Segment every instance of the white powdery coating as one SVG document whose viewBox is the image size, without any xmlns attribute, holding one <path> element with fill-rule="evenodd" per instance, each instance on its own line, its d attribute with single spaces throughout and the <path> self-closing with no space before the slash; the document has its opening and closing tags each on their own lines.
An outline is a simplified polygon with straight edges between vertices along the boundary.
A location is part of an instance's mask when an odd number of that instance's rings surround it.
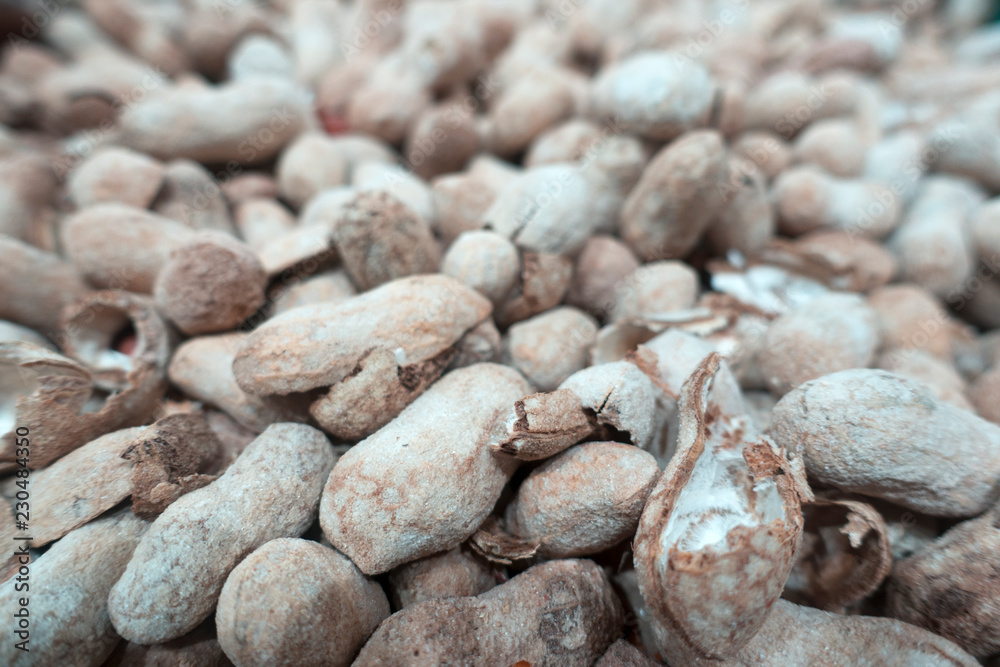
<svg viewBox="0 0 1000 667">
<path fill-rule="evenodd" d="M 841 489 L 879 497 L 926 514 L 947 517 L 973 516 L 985 510 L 1000 494 L 1000 427 L 971 413 L 935 398 L 930 390 L 918 382 L 879 370 L 857 369 L 835 373 L 807 383 L 787 394 L 774 409 L 772 432 L 777 443 L 790 451 L 800 451 L 811 477 Z"/>
<path fill-rule="evenodd" d="M 514 402 L 532 391 L 526 380 L 513 369 L 495 364 L 478 364 L 447 373 L 387 425 L 349 450 L 334 468 L 324 489 L 320 512 L 321 526 L 335 548 L 349 556 L 366 575 L 378 574 L 406 562 L 456 546 L 472 535 L 491 511 L 516 464 L 492 454 L 485 440 L 493 421 Z"/>
<path fill-rule="evenodd" d="M 275 423 L 254 440 L 220 479 L 177 500 L 153 523 L 109 597 L 109 611 L 116 630 L 130 641 L 145 644 L 158 643 L 182 636 L 210 616 L 229 572 L 248 554 L 266 542 L 279 537 L 298 536 L 313 522 L 323 482 L 335 460 L 329 441 L 318 431 L 305 425 Z"/>
<path fill-rule="evenodd" d="M 600 116 L 609 117 L 633 131 L 653 139 L 669 139 L 697 126 L 706 118 L 715 92 L 714 83 L 708 71 L 700 64 L 682 55 L 665 52 L 640 53 L 602 72 L 593 86 L 593 105 Z"/>
</svg>

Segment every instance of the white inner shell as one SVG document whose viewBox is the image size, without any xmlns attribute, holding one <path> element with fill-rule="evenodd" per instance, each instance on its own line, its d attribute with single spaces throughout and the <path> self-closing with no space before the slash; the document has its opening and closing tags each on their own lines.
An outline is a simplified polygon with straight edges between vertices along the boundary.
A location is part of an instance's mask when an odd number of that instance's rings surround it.
<svg viewBox="0 0 1000 667">
<path fill-rule="evenodd" d="M 739 448 L 722 448 L 726 441 L 721 419 L 713 424 L 716 436 L 707 438 L 704 451 L 697 461 L 690 477 L 678 497 L 665 530 L 661 537 L 664 549 L 675 548 L 688 552 L 696 552 L 709 547 L 716 547 L 716 551 L 726 551 L 726 537 L 732 529 L 738 526 L 755 526 L 784 518 L 784 505 L 773 476 L 762 479 L 752 485 L 756 495 L 746 493 L 750 472 Z"/>
</svg>

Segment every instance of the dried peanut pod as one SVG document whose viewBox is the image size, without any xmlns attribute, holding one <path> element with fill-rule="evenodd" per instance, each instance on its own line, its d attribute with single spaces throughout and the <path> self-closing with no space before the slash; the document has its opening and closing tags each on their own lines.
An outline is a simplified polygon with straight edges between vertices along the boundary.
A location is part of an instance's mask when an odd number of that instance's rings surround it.
<svg viewBox="0 0 1000 667">
<path fill-rule="evenodd" d="M 667 661 L 690 665 L 697 660 L 723 660 L 735 655 L 754 638 L 777 600 L 794 563 L 802 527 L 800 500 L 810 495 L 803 476 L 768 439 L 750 440 L 754 435 L 745 416 L 728 414 L 710 395 L 711 382 L 721 363 L 718 354 L 707 356 L 684 385 L 679 403 L 680 424 L 677 450 L 651 494 L 643 512 L 634 542 L 634 558 L 640 589 L 657 623 L 657 644 Z"/>
<path fill-rule="evenodd" d="M 119 202 L 143 209 L 148 208 L 159 191 L 164 175 L 164 165 L 147 156 L 128 149 L 111 146 L 98 149 L 71 172 L 67 184 L 70 196 L 79 209 L 104 202 Z"/>
<path fill-rule="evenodd" d="M 532 394 L 517 400 L 506 418 L 497 420 L 490 434 L 489 445 L 493 451 L 511 456 L 521 460 L 540 460 L 555 455 L 588 436 L 594 429 L 594 424 L 583 408 L 579 397 L 571 389 L 558 389 L 552 392 Z"/>
<path fill-rule="evenodd" d="M 593 562 L 585 560 L 559 560 L 536 565 L 507 582 L 478 596 L 432 600 L 411 606 L 393 615 L 376 630 L 353 664 L 358 667 L 410 664 L 415 657 L 429 664 L 449 666 L 485 667 L 489 665 L 512 665 L 521 660 L 538 665 L 552 662 L 568 667 L 592 665 L 621 633 L 622 609 L 603 571 Z"/>
<path fill-rule="evenodd" d="M 575 79 L 580 76 L 571 70 L 546 63 L 541 63 L 536 67 L 531 69 L 503 89 L 490 109 L 489 117 L 491 122 L 488 145 L 495 154 L 506 157 L 515 155 L 523 151 L 543 132 L 573 113 L 575 105 Z"/>
<path fill-rule="evenodd" d="M 398 51 L 393 58 L 383 59 L 376 65 L 350 99 L 347 108 L 347 119 L 349 127 L 374 136 L 394 145 L 400 144 L 411 129 L 418 115 L 432 103 L 424 74 L 404 63 L 404 55 Z"/>
<path fill-rule="evenodd" d="M 410 209 L 429 226 L 433 227 L 436 216 L 432 191 L 427 183 L 400 164 L 391 164 L 381 160 L 368 160 L 358 164 L 352 174 L 351 186 L 358 192 L 369 192 L 388 193 L 402 204 Z"/>
<path fill-rule="evenodd" d="M 459 101 L 451 101 L 425 110 L 417 119 L 407 139 L 404 152 L 406 164 L 420 177 L 429 180 L 440 174 L 460 171 L 479 148 L 480 141 L 475 129 L 473 114 Z"/>
<path fill-rule="evenodd" d="M 260 254 L 273 242 L 294 231 L 296 226 L 296 220 L 289 211 L 273 198 L 251 196 L 233 204 L 233 218 L 240 236 L 251 249 Z"/>
<path fill-rule="evenodd" d="M 880 239 L 888 235 L 899 223 L 901 205 L 893 191 L 879 183 L 855 179 L 847 180 L 837 179 L 812 166 L 798 166 L 783 172 L 775 181 L 773 192 L 780 231 L 789 236 L 796 236 L 822 229 L 837 229 L 862 238 Z"/>
<path fill-rule="evenodd" d="M 639 267 L 639 262 L 628 246 L 617 239 L 609 236 L 594 236 L 589 239 L 575 262 L 570 288 L 566 296 L 566 303 L 577 307 L 602 320 L 608 318 L 619 285 Z"/>
<path fill-rule="evenodd" d="M 616 289 L 611 315 L 613 320 L 636 318 L 652 318 L 659 314 L 688 309 L 694 305 L 699 291 L 699 282 L 697 273 L 688 265 L 679 261 L 670 260 L 651 262 L 644 264 L 628 275 Z"/>
<path fill-rule="evenodd" d="M 575 255 L 580 251 L 594 230 L 596 221 L 587 211 L 591 197 L 587 181 L 577 166 L 563 164 L 541 166 L 526 171 L 514 179 L 499 191 L 495 200 L 483 217 L 483 227 L 493 230 L 511 240 L 522 250 L 540 253 Z"/>
<path fill-rule="evenodd" d="M 216 620 L 219 643 L 229 658 L 239 665 L 316 665 L 347 666 L 378 624 L 390 615 L 389 601 L 379 585 L 365 577 L 345 556 L 321 544 L 294 538 L 279 538 L 262 545 L 237 565 L 229 575 L 219 597 Z"/>
<path fill-rule="evenodd" d="M 820 482 L 843 490 L 874 496 L 932 516 L 955 517 L 973 516 L 987 509 L 1000 494 L 1000 427 L 964 410 L 937 399 L 923 384 L 880 370 L 856 369 L 838 372 L 804 384 L 786 395 L 774 409 L 772 432 L 776 441 L 788 450 L 800 452 L 810 475 Z"/>
<path fill-rule="evenodd" d="M 536 137 L 525 155 L 523 163 L 528 168 L 549 164 L 568 162 L 576 162 L 582 159 L 599 144 L 602 136 L 602 126 L 595 122 L 580 118 L 571 118 L 555 125 Z"/>
<path fill-rule="evenodd" d="M 797 603 L 832 611 L 841 612 L 875 592 L 892 568 L 892 556 L 888 528 L 885 521 L 875 508 L 862 501 L 818 498 L 803 506 L 805 524 L 802 546 L 783 593 L 783 598 Z"/>
<path fill-rule="evenodd" d="M 953 641 L 978 658 L 984 658 L 1000 653 L 1000 613 L 995 604 L 1000 586 L 1000 512 L 1000 505 L 981 516 L 958 524 L 932 543 L 922 548 L 910 557 L 895 564 L 887 592 L 887 611 L 890 616 L 924 628 Z"/>
<path fill-rule="evenodd" d="M 164 171 L 162 187 L 152 207 L 155 212 L 184 224 L 196 230 L 214 230 L 234 236 L 234 228 L 226 198 L 220 186 L 209 171 L 196 162 L 189 160 L 174 160 L 167 165 Z"/>
<path fill-rule="evenodd" d="M 597 324 L 590 316 L 571 306 L 561 306 L 511 326 L 508 332 L 504 355 L 509 357 L 511 365 L 521 371 L 536 388 L 543 391 L 552 391 L 571 375 L 587 366 L 589 351 L 597 332 Z"/>
<path fill-rule="evenodd" d="M 217 407 L 243 426 L 257 434 L 273 423 L 285 421 L 305 421 L 305 410 L 279 398 L 260 397 L 244 392 L 237 383 L 232 370 L 233 360 L 249 334 L 230 333 L 214 336 L 196 337 L 184 342 L 174 353 L 169 364 L 168 373 L 171 383 L 192 398 Z"/>
<path fill-rule="evenodd" d="M 752 255 L 762 250 L 775 234 L 776 220 L 775 211 L 768 194 L 766 175 L 756 168 L 745 171 L 741 160 L 730 156 L 728 164 L 728 179 L 722 187 L 727 193 L 728 200 L 716 220 L 712 222 L 707 231 L 707 238 L 720 255 L 734 249 L 746 255 Z"/>
<path fill-rule="evenodd" d="M 951 363 L 934 356 L 927 351 L 915 349 L 882 351 L 874 367 L 921 382 L 930 389 L 936 398 L 972 412 L 974 409 L 967 396 L 967 387 L 965 382 Z"/>
<path fill-rule="evenodd" d="M 217 86 L 176 86 L 128 106 L 119 120 L 118 140 L 122 145 L 162 160 L 185 158 L 204 163 L 224 163 L 232 161 L 244 165 L 264 162 L 277 155 L 286 144 L 304 129 L 306 122 L 306 111 L 292 82 L 271 77 L 228 83 Z"/>
<path fill-rule="evenodd" d="M 996 192 L 1000 187 L 1000 139 L 997 135 L 993 120 L 967 119 L 958 119 L 954 117 L 934 128 L 932 136 L 943 138 L 948 149 L 941 151 L 935 165 L 936 170 L 974 180 L 987 189 Z"/>
<path fill-rule="evenodd" d="M 217 640 L 213 618 L 181 637 L 164 643 L 148 646 L 125 641 L 121 642 L 102 667 L 168 667 L 172 666 L 195 667 L 232 667 L 233 663 L 226 656 Z"/>
<path fill-rule="evenodd" d="M 257 171 L 246 170 L 228 179 L 223 179 L 220 185 L 222 191 L 230 205 L 234 207 L 245 201 L 252 199 L 276 199 L 279 195 L 277 185 L 274 178 L 270 174 Z"/>
<path fill-rule="evenodd" d="M 45 545 L 82 526 L 118 504 L 132 493 L 132 462 L 122 456 L 145 428 L 133 427 L 104 435 L 82 446 L 32 475 L 31 484 L 36 507 L 31 523 L 31 546 Z"/>
<path fill-rule="evenodd" d="M 519 283 L 514 287 L 505 304 L 496 311 L 496 321 L 499 326 L 506 327 L 551 309 L 561 302 L 569 286 L 572 275 L 573 263 L 568 257 L 559 254 L 524 252 L 521 257 L 521 270 Z"/>
<path fill-rule="evenodd" d="M 638 648 L 624 639 L 620 639 L 611 645 L 601 658 L 595 663 L 594 667 L 655 667 L 658 663 L 644 653 Z"/>
<path fill-rule="evenodd" d="M 536 469 L 522 482 L 505 514 L 508 530 L 518 539 L 539 544 L 538 555 L 547 558 L 566 558 L 596 553 L 611 547 L 634 534 L 647 499 L 660 473 L 656 460 L 652 455 L 630 445 L 611 442 L 589 442 L 572 447 L 550 459 Z"/>
<path fill-rule="evenodd" d="M 904 206 L 910 203 L 919 190 L 920 178 L 928 166 L 922 156 L 926 146 L 926 140 L 922 133 L 912 130 L 901 130 L 885 136 L 870 146 L 865 157 L 865 163 L 861 176 L 864 180 L 879 182 L 891 188 Z"/>
<path fill-rule="evenodd" d="M 973 383 L 969 390 L 969 396 L 979 414 L 986 419 L 1000 425 L 1000 364 L 991 370 L 984 373 Z"/>
<path fill-rule="evenodd" d="M 498 358 L 501 345 L 501 339 L 499 331 L 491 318 L 488 318 L 466 333 L 454 346 L 454 355 L 446 367 L 445 372 L 479 363 L 492 362 Z"/>
<path fill-rule="evenodd" d="M 659 390 L 636 366 L 629 362 L 619 361 L 592 366 L 576 372 L 560 385 L 559 390 L 571 390 L 579 397 L 585 410 L 592 411 L 597 424 L 627 435 L 633 444 L 642 449 L 658 454 L 664 446 L 663 439 L 666 417 Z"/>
<path fill-rule="evenodd" d="M 359 289 L 364 291 L 390 281 L 410 275 L 435 272 L 440 260 L 439 251 L 427 223 L 395 197 L 385 192 L 361 192 L 346 207 L 343 215 L 335 224 L 333 237 L 344 266 Z"/>
<path fill-rule="evenodd" d="M 158 309 L 188 336 L 224 331 L 234 328 L 255 312 L 264 302 L 267 277 L 259 259 L 246 245 L 229 235 L 217 231 L 200 233 L 189 241 L 171 251 L 169 260 L 164 264 L 156 279 L 153 290 Z"/>
<path fill-rule="evenodd" d="M 486 179 L 469 172 L 449 174 L 435 178 L 432 182 L 432 196 L 437 218 L 434 230 L 448 245 L 464 232 L 478 230 L 482 227 L 484 216 L 493 204 L 499 191 L 499 186 L 492 184 Z"/>
<path fill-rule="evenodd" d="M 60 327 L 62 310 L 65 306 L 88 293 L 89 288 L 73 265 L 50 253 L 11 237 L 0 235 L 0 312 L 0 317 L 47 333 L 56 331 Z M 31 280 L 24 278 L 30 275 Z"/>
<path fill-rule="evenodd" d="M 57 158 L 31 152 L 19 152 L 0 158 L 0 167 L 0 234 L 24 241 L 42 249 L 51 251 L 56 246 L 53 242 L 50 205 L 56 198 L 57 178 L 63 176 L 65 168 L 57 162 Z"/>
<path fill-rule="evenodd" d="M 833 288 L 856 292 L 867 292 L 886 285 L 896 276 L 898 267 L 893 255 L 876 242 L 840 231 L 817 231 L 795 239 L 791 246 L 795 251 L 803 254 L 807 259 L 821 263 L 833 274 L 827 282 Z"/>
<path fill-rule="evenodd" d="M 940 298 L 960 291 L 973 270 L 974 255 L 965 228 L 965 221 L 975 206 L 986 197 L 979 188 L 965 181 L 945 176 L 933 176 L 923 179 L 920 193 L 910 207 L 902 224 L 889 240 L 889 247 L 898 261 L 900 277 L 904 280 L 921 286 Z"/>
<path fill-rule="evenodd" d="M 760 81 L 747 96 L 743 104 L 743 128 L 774 131 L 788 141 L 810 123 L 853 111 L 857 96 L 858 78 L 838 73 L 821 77 L 811 77 L 799 72 L 785 71 L 777 72 Z"/>
<path fill-rule="evenodd" d="M 805 382 L 834 372 L 851 368 L 863 368 L 872 363 L 879 344 L 877 315 L 860 297 L 850 294 L 833 293 L 813 300 L 774 320 L 767 329 L 757 358 L 760 369 L 768 388 L 777 395 L 782 395 Z"/>
<path fill-rule="evenodd" d="M 450 277 L 434 275 L 402 278 L 338 304 L 320 304 L 294 309 L 272 319 L 251 333 L 233 364 L 235 377 L 244 390 L 257 395 L 289 394 L 334 385 L 349 376 L 361 359 L 373 349 L 402 350 L 401 364 L 414 365 L 433 359 L 448 349 L 468 331 L 488 316 L 491 307 L 486 299 Z"/>
<path fill-rule="evenodd" d="M 57 542 L 30 566 L 30 629 L 21 637 L 15 629 L 11 638 L 0 647 L 0 660 L 10 666 L 48 665 L 100 666 L 121 640 L 109 620 L 107 596 L 109 591 L 121 575 L 149 524 L 135 517 L 125 508 L 79 528 Z M 19 590 L 16 576 L 0 585 L 0 609 L 8 617 L 17 618 L 21 600 L 28 596 L 28 588 Z M 19 650 L 16 643 L 23 639 L 25 650 Z M 25 575 L 28 571 L 27 561 L 21 559 Z"/>
<path fill-rule="evenodd" d="M 82 4 L 88 14 L 101 29 L 141 59 L 154 65 L 168 74 L 177 74 L 189 68 L 190 62 L 183 48 L 180 33 L 184 20 L 183 11 L 180 6 L 170 3 L 163 6 L 131 3 L 120 0 L 85 0 Z"/>
<path fill-rule="evenodd" d="M 357 295 L 357 291 L 345 270 L 337 269 L 316 275 L 295 283 L 282 292 L 274 299 L 275 315 L 279 314 L 300 306 L 322 303 L 337 303 L 345 301 Z"/>
<path fill-rule="evenodd" d="M 878 314 L 883 348 L 905 350 L 914 349 L 925 350 L 940 358 L 948 359 L 951 355 L 952 336 L 949 316 L 938 301 L 924 289 L 912 284 L 893 284 L 876 289 L 869 295 L 868 303 Z"/>
<path fill-rule="evenodd" d="M 742 134 L 734 141 L 731 148 L 732 154 L 741 171 L 753 173 L 758 169 L 762 171 L 768 181 L 772 180 L 785 170 L 791 162 L 792 156 L 792 149 L 779 135 L 767 131 L 749 131 Z"/>
<path fill-rule="evenodd" d="M 441 264 L 441 273 L 454 277 L 484 295 L 496 306 L 503 303 L 517 281 L 521 270 L 520 259 L 516 246 L 509 240 L 497 233 L 488 231 L 468 231 L 461 234 L 450 246 L 445 254 Z"/>
<path fill-rule="evenodd" d="M 294 65 L 291 54 L 284 44 L 272 37 L 258 34 L 250 34 L 241 38 L 229 55 L 227 66 L 230 80 L 244 80 L 256 77 L 272 76 L 290 78 L 294 77 Z"/>
<path fill-rule="evenodd" d="M 329 443 L 320 432 L 305 425 L 274 424 L 262 433 L 218 480 L 179 499 L 155 520 L 139 545 L 120 580 L 115 585 L 108 599 L 109 613 L 117 631 L 128 640 L 148 644 L 162 642 L 185 634 L 207 618 L 214 608 L 225 580 L 235 566 L 253 549 L 277 537 L 299 536 L 314 520 L 322 484 L 335 460 Z"/>
<path fill-rule="evenodd" d="M 859 176 L 864 168 L 868 146 L 864 140 L 859 138 L 860 129 L 856 120 L 839 118 L 822 120 L 811 124 L 799 134 L 793 146 L 793 158 L 796 162 L 815 165 L 833 176 L 841 178 L 850 178 Z"/>
<path fill-rule="evenodd" d="M 723 209 L 726 194 L 720 190 L 726 179 L 726 157 L 721 134 L 710 130 L 700 130 L 689 133 L 665 147 L 650 161 L 639 181 L 629 195 L 621 212 L 620 229 L 622 237 L 643 260 L 678 259 L 688 254 L 712 221 Z"/>
<path fill-rule="evenodd" d="M 86 279 L 97 287 L 151 294 L 157 276 L 168 262 L 171 252 L 195 238 L 196 232 L 183 224 L 162 216 L 124 204 L 108 203 L 89 207 L 68 218 L 62 229 L 62 241 L 68 257 Z M 110 237 L 116 239 L 113 245 L 107 242 Z"/>
<path fill-rule="evenodd" d="M 898 667 L 904 665 L 918 665 L 929 667 L 974 667 L 979 663 L 953 642 L 915 626 L 892 619 L 854 615 L 846 616 L 794 604 L 785 600 L 778 600 L 761 628 L 749 643 L 729 660 L 722 661 L 698 660 L 687 663 L 694 667 L 786 667 L 790 665 L 822 664 L 829 667 L 854 667 L 862 663 L 874 667 Z"/>
<path fill-rule="evenodd" d="M 489 429 L 503 409 L 530 391 L 527 382 L 514 370 L 494 364 L 479 364 L 449 372 L 384 427 L 349 450 L 338 462 L 324 489 L 320 515 L 321 524 L 332 545 L 350 557 L 366 575 L 379 574 L 405 562 L 452 548 L 469 537 L 491 511 L 516 464 L 509 458 L 495 456 L 485 444 Z M 384 527 L 376 533 L 370 530 L 373 521 Z M 393 460 L 393 466 L 385 468 L 387 456 Z"/>
<path fill-rule="evenodd" d="M 276 178 L 280 195 L 294 207 L 298 209 L 324 189 L 347 184 L 350 170 L 353 166 L 335 138 L 318 133 L 311 132 L 303 134 L 294 140 L 281 154 L 276 167 Z"/>
<path fill-rule="evenodd" d="M 610 121 L 627 131 L 655 140 L 670 140 L 690 130 L 707 125 L 716 89 L 709 72 L 699 63 L 679 53 L 662 51 L 637 54 L 603 69 L 594 80 L 591 98 L 592 113 L 599 119 Z"/>
<path fill-rule="evenodd" d="M 968 224 L 969 239 L 973 249 L 978 257 L 984 262 L 997 262 L 997 258 L 1000 253 L 1000 198 L 993 198 L 982 204 L 972 211 Z"/>
<path fill-rule="evenodd" d="M 489 590 L 499 584 L 497 568 L 469 551 L 457 547 L 450 550 L 401 565 L 389 572 L 388 583 L 394 608 L 400 610 L 430 600 L 444 598 L 476 596 Z"/>
</svg>

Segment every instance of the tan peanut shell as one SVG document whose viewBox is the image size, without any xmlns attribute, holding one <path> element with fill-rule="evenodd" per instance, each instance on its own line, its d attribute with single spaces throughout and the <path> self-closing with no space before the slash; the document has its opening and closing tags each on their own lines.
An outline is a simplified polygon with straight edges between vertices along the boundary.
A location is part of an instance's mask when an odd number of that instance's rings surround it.
<svg viewBox="0 0 1000 667">
<path fill-rule="evenodd" d="M 470 551 L 457 547 L 449 550 L 398 566 L 388 573 L 388 586 L 393 606 L 398 610 L 433 599 L 455 597 L 476 596 L 496 586 L 500 581 L 495 566 Z"/>
<path fill-rule="evenodd" d="M 539 544 L 538 555 L 547 558 L 567 558 L 596 553 L 612 546 L 634 534 L 641 512 L 660 472 L 655 457 L 634 446 L 610 442 L 589 442 L 574 446 L 553 457 L 537 468 L 522 482 L 513 501 L 507 507 L 505 515 L 509 532 L 519 539 Z"/>
<path fill-rule="evenodd" d="M 324 488 L 320 512 L 321 525 L 332 545 L 352 559 L 366 575 L 380 574 L 406 562 L 457 546 L 471 535 L 491 511 L 517 462 L 494 454 L 485 442 L 489 429 L 505 408 L 530 391 L 528 384 L 515 370 L 494 364 L 479 364 L 449 372 L 381 429 L 350 449 L 338 462 Z M 377 531 L 370 530 L 373 523 L 382 527 Z"/>
<path fill-rule="evenodd" d="M 626 200 L 621 212 L 620 235 L 644 261 L 683 258 L 692 249 L 708 226 L 722 210 L 725 203 L 725 193 L 719 190 L 726 177 L 725 149 L 720 134 L 709 130 L 701 130 L 688 133 L 665 147 L 649 162 L 639 181 Z"/>
<path fill-rule="evenodd" d="M 1000 426 L 936 398 L 923 384 L 880 370 L 855 369 L 835 373 L 802 385 L 783 397 L 773 411 L 772 433 L 777 443 L 788 450 L 799 452 L 810 475 L 823 484 L 884 499 L 922 513 L 945 517 L 973 516 L 987 509 L 1000 495 Z"/>
<path fill-rule="evenodd" d="M 16 650 L 14 634 L 0 648 L 0 660 L 11 666 L 47 664 L 86 667 L 99 667 L 112 652 L 120 639 L 109 618 L 108 593 L 121 575 L 149 524 L 123 509 L 74 530 L 56 543 L 44 554 L 28 566 L 29 589 L 18 591 L 16 578 L 7 579 L 0 587 L 0 610 L 9 618 L 14 618 L 21 598 L 27 597 L 30 618 L 28 652 Z"/>
<path fill-rule="evenodd" d="M 360 647 L 379 623 L 390 615 L 389 602 L 379 585 L 363 576 L 345 556 L 326 546 L 297 538 L 279 538 L 262 545 L 235 567 L 222 588 L 216 613 L 216 624 L 220 646 L 238 667 L 292 665 L 325 665 L 344 667 L 350 664 Z"/>
<path fill-rule="evenodd" d="M 433 275 L 402 278 L 341 303 L 327 305 L 321 304 L 294 309 L 272 319 L 251 333 L 234 361 L 233 368 L 238 383 L 246 391 L 257 395 L 288 394 L 336 384 L 347 377 L 370 350 L 382 348 L 394 353 L 401 347 L 404 356 L 399 362 L 409 365 L 427 361 L 446 351 L 466 332 L 484 319 L 490 313 L 490 304 L 485 298 L 450 277 Z"/>
<path fill-rule="evenodd" d="M 305 425 L 274 424 L 262 433 L 218 480 L 179 499 L 155 520 L 109 597 L 109 610 L 117 631 L 132 642 L 151 644 L 179 637 L 200 624 L 213 610 L 227 575 L 251 550 L 274 538 L 300 535 L 314 520 L 322 484 L 335 459 L 328 440 L 320 432 Z"/>
<path fill-rule="evenodd" d="M 591 665 L 619 635 L 622 618 L 621 607 L 603 571 L 590 560 L 559 560 L 536 565 L 508 582 L 478 596 L 432 600 L 408 607 L 381 624 L 353 663 L 357 667 L 410 664 L 414 660 L 442 666 L 485 667 L 499 664 L 512 665 L 521 660 L 534 664 L 558 664 L 568 667 Z"/>
<path fill-rule="evenodd" d="M 1000 586 L 1000 505 L 978 517 L 958 524 L 932 543 L 925 546 L 908 558 L 896 563 L 888 586 L 887 611 L 890 616 L 922 627 L 953 641 L 978 658 L 985 658 L 1000 652 L 1000 613 L 995 604 Z"/>
</svg>

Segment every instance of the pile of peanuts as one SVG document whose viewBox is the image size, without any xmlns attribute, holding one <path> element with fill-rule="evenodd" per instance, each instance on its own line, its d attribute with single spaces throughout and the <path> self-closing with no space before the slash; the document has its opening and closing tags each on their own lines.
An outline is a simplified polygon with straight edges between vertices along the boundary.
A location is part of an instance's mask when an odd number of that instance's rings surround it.
<svg viewBox="0 0 1000 667">
<path fill-rule="evenodd" d="M 0 663 L 15 666 L 514 666 L 831 667 L 1000 666 L 1000 28 L 989 0 L 27 0 L 4 4 L 0 86 Z"/>
</svg>

